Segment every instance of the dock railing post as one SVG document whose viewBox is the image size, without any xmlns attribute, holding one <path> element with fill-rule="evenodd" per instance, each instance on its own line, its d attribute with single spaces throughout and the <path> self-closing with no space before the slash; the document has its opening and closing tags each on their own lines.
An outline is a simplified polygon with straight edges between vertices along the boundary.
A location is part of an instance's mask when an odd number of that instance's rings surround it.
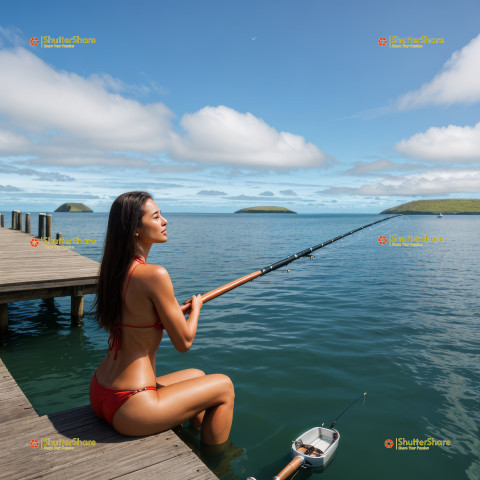
<svg viewBox="0 0 480 480">
<path fill-rule="evenodd" d="M 45 213 L 41 213 L 39 214 L 38 229 L 38 238 L 40 238 L 44 237 L 44 224 L 46 215 Z"/>
<path fill-rule="evenodd" d="M 15 210 L 13 211 L 12 212 L 11 229 L 14 230 L 16 229 L 15 220 L 16 222 L 16 212 Z"/>
<path fill-rule="evenodd" d="M 4 214 L 2 213 L 0 213 L 0 227 L 3 228 L 4 228 Z"/>
<path fill-rule="evenodd" d="M 25 233 L 30 234 L 31 230 L 30 217 L 30 213 L 26 213 L 25 216 Z"/>
<path fill-rule="evenodd" d="M 20 211 L 18 211 L 17 216 L 17 228 L 21 233 L 22 229 L 22 216 Z"/>
<path fill-rule="evenodd" d="M 46 217 L 46 237 L 49 239 L 51 239 L 52 235 L 52 216 L 51 214 L 47 214 Z"/>
</svg>

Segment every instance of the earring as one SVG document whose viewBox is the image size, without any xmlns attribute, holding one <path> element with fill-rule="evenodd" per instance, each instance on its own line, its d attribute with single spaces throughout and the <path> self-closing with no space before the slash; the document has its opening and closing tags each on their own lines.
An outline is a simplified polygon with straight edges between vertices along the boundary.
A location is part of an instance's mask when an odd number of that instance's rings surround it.
<svg viewBox="0 0 480 480">
<path fill-rule="evenodd" d="M 138 237 L 139 235 L 140 234 L 136 233 L 135 236 Z"/>
</svg>

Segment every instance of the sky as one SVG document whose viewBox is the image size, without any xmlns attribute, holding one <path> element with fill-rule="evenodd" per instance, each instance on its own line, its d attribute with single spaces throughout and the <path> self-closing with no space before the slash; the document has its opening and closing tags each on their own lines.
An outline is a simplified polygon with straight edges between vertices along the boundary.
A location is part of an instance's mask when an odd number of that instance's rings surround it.
<svg viewBox="0 0 480 480">
<path fill-rule="evenodd" d="M 65 202 L 82 202 L 97 212 L 107 212 L 118 194 L 139 189 L 151 193 L 163 212 L 231 212 L 251 206 L 279 205 L 301 213 L 373 213 L 414 200 L 441 198 L 480 198 L 480 4 L 479 0 L 377 2 L 306 0 L 189 0 L 95 1 L 74 2 L 2 2 L 0 9 L 0 211 L 52 211 Z"/>
</svg>

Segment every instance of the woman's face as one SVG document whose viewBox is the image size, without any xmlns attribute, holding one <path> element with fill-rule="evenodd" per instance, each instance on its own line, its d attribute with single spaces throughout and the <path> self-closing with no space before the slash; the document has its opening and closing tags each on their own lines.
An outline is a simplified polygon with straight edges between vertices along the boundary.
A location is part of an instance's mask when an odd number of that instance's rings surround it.
<svg viewBox="0 0 480 480">
<path fill-rule="evenodd" d="M 147 243 L 163 243 L 167 241 L 167 229 L 166 231 L 167 220 L 161 216 L 159 207 L 157 205 L 152 199 L 148 199 L 143 206 L 145 212 L 141 221 L 141 225 L 137 230 L 138 235 L 137 239 Z"/>
</svg>

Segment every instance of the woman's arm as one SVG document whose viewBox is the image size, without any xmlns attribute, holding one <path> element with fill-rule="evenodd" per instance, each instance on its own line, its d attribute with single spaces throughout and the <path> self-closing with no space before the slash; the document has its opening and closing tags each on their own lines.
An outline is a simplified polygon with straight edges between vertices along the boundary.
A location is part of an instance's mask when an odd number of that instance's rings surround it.
<svg viewBox="0 0 480 480">
<path fill-rule="evenodd" d="M 186 319 L 175 297 L 172 283 L 169 275 L 166 269 L 160 266 L 155 266 L 151 271 L 151 277 L 149 283 L 151 290 L 149 295 L 160 318 L 175 348 L 182 353 L 187 351 L 191 346 L 197 330 L 199 314 L 203 303 L 200 294 L 193 297 L 192 305 L 188 319 Z"/>
</svg>

